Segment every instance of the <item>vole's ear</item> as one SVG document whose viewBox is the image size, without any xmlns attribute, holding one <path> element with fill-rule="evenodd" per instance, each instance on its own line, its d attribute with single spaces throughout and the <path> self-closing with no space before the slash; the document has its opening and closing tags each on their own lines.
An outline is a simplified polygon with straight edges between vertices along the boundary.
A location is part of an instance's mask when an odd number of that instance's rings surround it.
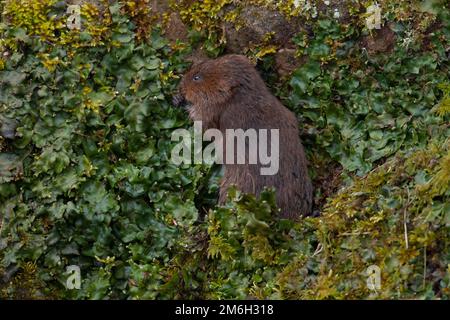
<svg viewBox="0 0 450 320">
<path fill-rule="evenodd" d="M 216 102 L 220 103 L 224 103 L 235 95 L 236 89 L 238 85 L 232 78 L 223 77 L 218 79 L 217 80 L 211 88 L 214 93 L 215 93 L 214 98 Z"/>
</svg>

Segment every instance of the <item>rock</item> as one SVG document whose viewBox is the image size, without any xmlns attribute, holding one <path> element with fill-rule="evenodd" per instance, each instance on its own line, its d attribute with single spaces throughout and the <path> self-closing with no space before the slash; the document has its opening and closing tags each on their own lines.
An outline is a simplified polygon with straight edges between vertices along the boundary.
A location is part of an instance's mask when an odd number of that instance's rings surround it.
<svg viewBox="0 0 450 320">
<path fill-rule="evenodd" d="M 366 48 L 369 55 L 372 55 L 378 53 L 386 52 L 390 52 L 393 48 L 395 44 L 396 40 L 396 35 L 387 24 L 380 29 L 378 30 L 374 29 L 372 32 L 372 35 L 368 35 L 363 38 L 361 42 L 362 47 Z"/>
<path fill-rule="evenodd" d="M 1 136 L 8 139 L 14 139 L 16 135 L 17 122 L 15 120 L 9 119 L 0 115 L 0 136 Z"/>
<path fill-rule="evenodd" d="M 166 12 L 168 12 L 170 8 L 169 3 L 169 1 L 163 0 L 152 0 L 148 2 L 153 12 L 161 15 Z"/>
<path fill-rule="evenodd" d="M 282 13 L 267 8 L 250 5 L 246 5 L 241 11 L 235 23 L 226 22 L 224 26 L 227 43 L 226 46 L 226 51 L 230 53 L 244 53 L 246 49 L 253 45 L 261 44 L 268 33 L 273 33 L 270 43 L 281 47 L 285 47 L 296 33 L 300 31 L 298 25 L 287 20 Z M 237 30 L 236 25 L 241 27 Z"/>
</svg>

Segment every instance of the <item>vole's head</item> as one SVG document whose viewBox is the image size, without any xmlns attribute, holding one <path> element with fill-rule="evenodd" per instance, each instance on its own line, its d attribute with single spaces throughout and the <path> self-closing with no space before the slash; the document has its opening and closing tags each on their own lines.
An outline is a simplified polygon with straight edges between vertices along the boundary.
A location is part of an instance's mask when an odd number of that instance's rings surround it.
<svg viewBox="0 0 450 320">
<path fill-rule="evenodd" d="M 217 59 L 204 61 L 196 64 L 184 75 L 179 88 L 179 94 L 174 99 L 174 104 L 177 105 L 184 103 L 191 105 L 195 108 L 199 107 L 203 108 L 207 107 L 220 108 L 225 106 L 228 100 L 232 98 L 238 88 L 248 87 L 255 79 L 255 75 L 259 80 L 259 76 L 251 63 L 245 56 L 239 55 L 226 55 Z"/>
</svg>

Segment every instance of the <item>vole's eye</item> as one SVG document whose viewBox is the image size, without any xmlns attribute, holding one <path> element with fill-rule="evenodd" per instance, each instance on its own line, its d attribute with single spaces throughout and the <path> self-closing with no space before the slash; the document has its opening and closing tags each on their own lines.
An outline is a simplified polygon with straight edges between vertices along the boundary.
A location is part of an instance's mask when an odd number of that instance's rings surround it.
<svg viewBox="0 0 450 320">
<path fill-rule="evenodd" d="M 194 75 L 193 78 L 194 81 L 198 81 L 201 80 L 201 76 L 197 74 L 198 75 Z"/>
</svg>

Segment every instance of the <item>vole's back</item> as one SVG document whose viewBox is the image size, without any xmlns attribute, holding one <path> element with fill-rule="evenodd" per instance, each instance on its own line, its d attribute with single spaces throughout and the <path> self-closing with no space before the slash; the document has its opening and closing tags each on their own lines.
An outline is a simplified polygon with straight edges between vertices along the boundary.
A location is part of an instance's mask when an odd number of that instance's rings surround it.
<svg viewBox="0 0 450 320">
<path fill-rule="evenodd" d="M 220 191 L 220 203 L 224 203 L 226 199 L 226 191 L 231 185 L 235 185 L 243 192 L 259 195 L 265 186 L 275 188 L 277 197 L 277 204 L 281 210 L 280 217 L 294 219 L 301 215 L 310 215 L 312 208 L 312 186 L 307 169 L 307 162 L 302 144 L 300 140 L 297 120 L 294 114 L 286 108 L 272 95 L 249 96 L 245 91 L 240 94 L 236 94 L 232 101 L 220 118 L 219 129 L 224 132 L 228 129 L 241 129 L 245 130 L 252 129 L 279 129 L 279 171 L 274 175 L 262 175 L 260 169 L 268 164 L 262 165 L 259 159 L 256 165 L 247 164 L 243 165 L 235 164 L 225 164 L 225 172 Z M 268 145 L 269 155 L 271 150 Z"/>
</svg>

